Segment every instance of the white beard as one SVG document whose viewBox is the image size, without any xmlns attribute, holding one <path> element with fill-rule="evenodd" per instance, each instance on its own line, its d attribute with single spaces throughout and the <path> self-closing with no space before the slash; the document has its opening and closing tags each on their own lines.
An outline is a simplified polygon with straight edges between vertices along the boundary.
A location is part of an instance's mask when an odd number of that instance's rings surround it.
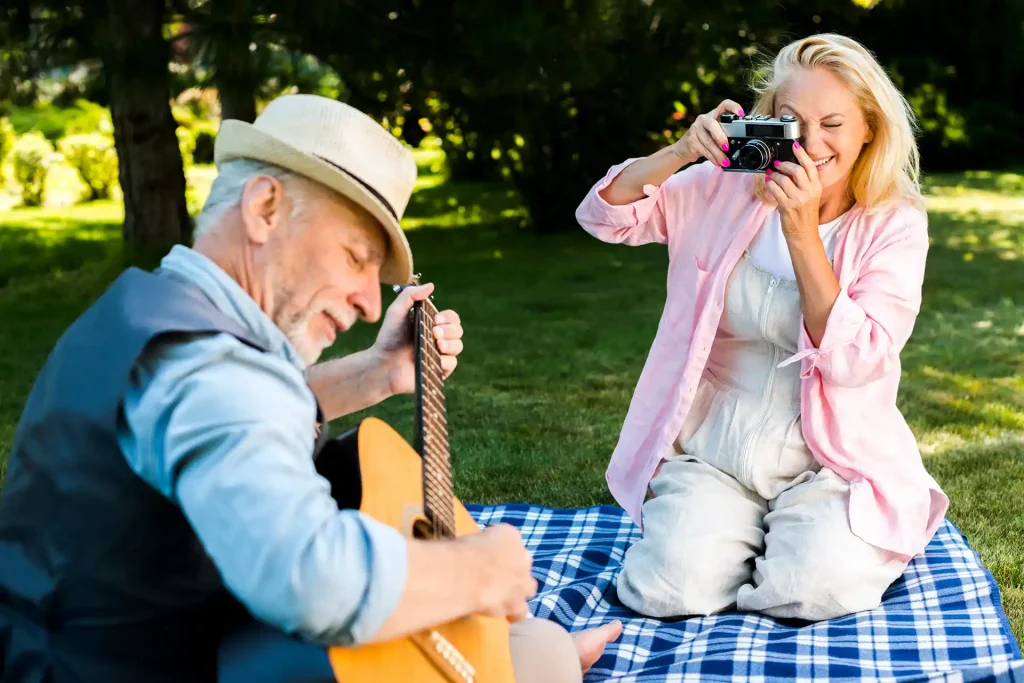
<svg viewBox="0 0 1024 683">
<path fill-rule="evenodd" d="M 280 327 L 307 366 L 312 366 L 317 362 L 323 351 L 329 345 L 326 339 L 314 340 L 309 332 L 309 325 L 313 316 L 308 314 L 297 320 L 293 319 Z"/>
</svg>

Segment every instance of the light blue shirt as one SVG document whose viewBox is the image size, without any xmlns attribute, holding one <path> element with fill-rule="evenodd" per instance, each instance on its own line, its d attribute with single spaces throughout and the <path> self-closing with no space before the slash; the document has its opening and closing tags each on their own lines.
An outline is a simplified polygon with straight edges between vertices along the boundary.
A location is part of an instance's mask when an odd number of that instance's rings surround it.
<svg viewBox="0 0 1024 683">
<path fill-rule="evenodd" d="M 124 457 L 139 476 L 182 509 L 230 591 L 259 619 L 323 645 L 360 643 L 372 636 L 395 610 L 406 581 L 406 544 L 399 532 L 359 512 L 338 509 L 328 482 L 316 473 L 312 458 L 317 403 L 305 377 L 305 365 L 290 342 L 253 300 L 234 280 L 209 259 L 186 247 L 175 246 L 161 264 L 202 290 L 221 312 L 236 320 L 270 351 L 263 354 L 227 334 L 196 335 L 152 345 L 135 365 L 126 396 L 119 440 Z"/>
</svg>

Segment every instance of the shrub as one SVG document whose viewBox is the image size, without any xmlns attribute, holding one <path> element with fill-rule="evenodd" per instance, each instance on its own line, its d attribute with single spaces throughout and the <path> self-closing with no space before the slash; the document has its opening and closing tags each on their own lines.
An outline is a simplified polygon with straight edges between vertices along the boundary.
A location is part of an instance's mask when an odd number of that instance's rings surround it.
<svg viewBox="0 0 1024 683">
<path fill-rule="evenodd" d="M 5 118 L 0 118 L 0 163 L 1 165 L 13 148 L 16 139 L 14 130 L 9 121 Z"/>
<path fill-rule="evenodd" d="M 100 133 L 70 135 L 59 141 L 58 147 L 68 164 L 76 170 L 88 189 L 87 199 L 109 198 L 111 190 L 118 178 L 118 159 L 113 139 Z"/>
<path fill-rule="evenodd" d="M 33 131 L 19 137 L 14 146 L 14 167 L 16 179 L 21 185 L 23 202 L 26 206 L 40 206 L 43 197 L 47 167 L 51 162 L 55 152 L 54 148 L 42 133 L 38 131 Z"/>
<path fill-rule="evenodd" d="M 179 148 L 183 162 L 183 166 L 186 171 L 193 163 L 193 153 L 196 145 L 196 141 L 192 131 L 183 126 L 177 126 L 176 131 Z"/>
<path fill-rule="evenodd" d="M 111 133 L 113 129 L 108 108 L 83 100 L 78 100 L 74 107 L 63 108 L 50 104 L 37 104 L 33 106 L 18 108 L 11 112 L 10 120 L 17 134 L 21 135 L 33 131 L 38 131 L 51 141 L 55 142 L 69 134 L 98 132 Z"/>
<path fill-rule="evenodd" d="M 106 107 L 84 100 L 78 100 L 75 107 L 82 112 L 70 120 L 65 129 L 65 135 L 88 133 L 100 133 L 107 136 L 113 136 L 113 126 L 110 112 Z"/>
</svg>

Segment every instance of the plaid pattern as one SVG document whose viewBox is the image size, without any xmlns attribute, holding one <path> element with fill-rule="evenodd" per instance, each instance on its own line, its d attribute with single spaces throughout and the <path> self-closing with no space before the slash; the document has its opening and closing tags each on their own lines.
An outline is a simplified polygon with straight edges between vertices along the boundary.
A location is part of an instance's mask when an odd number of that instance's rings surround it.
<svg viewBox="0 0 1024 683">
<path fill-rule="evenodd" d="M 784 622 L 753 614 L 727 613 L 710 617 L 665 621 L 642 618 L 617 601 L 614 581 L 627 547 L 639 537 L 639 531 L 620 508 L 605 506 L 577 509 L 552 509 L 526 505 L 472 506 L 467 508 L 482 526 L 505 521 L 519 528 L 535 559 L 534 574 L 541 587 L 531 605 L 534 615 L 556 621 L 571 631 L 597 626 L 618 617 L 625 629 L 586 676 L 587 683 L 606 680 L 647 682 L 796 680 L 801 682 L 847 680 L 898 681 L 959 681 L 1024 682 L 1024 660 L 1002 611 L 996 583 L 958 529 L 947 519 L 923 555 L 913 560 L 902 578 L 887 590 L 881 608 L 822 623 Z"/>
</svg>

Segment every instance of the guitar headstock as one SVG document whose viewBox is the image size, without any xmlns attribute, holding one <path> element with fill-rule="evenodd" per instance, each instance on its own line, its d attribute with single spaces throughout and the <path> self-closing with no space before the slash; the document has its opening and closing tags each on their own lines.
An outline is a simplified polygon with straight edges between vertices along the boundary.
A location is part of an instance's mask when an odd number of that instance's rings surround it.
<svg viewBox="0 0 1024 683">
<path fill-rule="evenodd" d="M 403 290 L 408 287 L 415 286 L 419 286 L 421 279 L 421 274 L 416 273 L 412 275 L 410 282 L 405 285 L 394 285 L 392 290 L 396 293 L 399 293 Z"/>
</svg>

